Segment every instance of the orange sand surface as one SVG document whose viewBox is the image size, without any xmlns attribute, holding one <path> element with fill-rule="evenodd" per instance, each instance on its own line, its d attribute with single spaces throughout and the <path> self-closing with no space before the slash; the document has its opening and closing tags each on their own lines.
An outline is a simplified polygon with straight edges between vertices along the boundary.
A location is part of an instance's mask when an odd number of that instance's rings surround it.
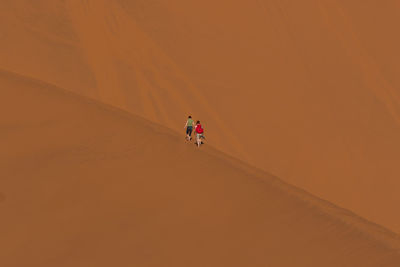
<svg viewBox="0 0 400 267">
<path fill-rule="evenodd" d="M 176 133 L 166 128 L 117 109 L 41 82 L 5 72 L 0 72 L 0 120 L 1 124 L 0 139 L 0 214 L 0 258 L 3 266 L 52 266 L 183 266 L 350 266 L 400 266 L 400 241 L 398 236 L 347 211 L 325 202 L 211 148 L 198 149 L 193 145 L 185 144 Z"/>
<path fill-rule="evenodd" d="M 0 265 L 15 266 L 341 266 L 400 266 L 398 255 L 400 226 L 400 36 L 400 1 L 290 0 L 223 0 L 217 1 L 147 0 L 0 0 Z M 183 125 L 188 114 L 202 121 L 208 142 L 200 150 L 184 141 Z"/>
<path fill-rule="evenodd" d="M 400 167 L 400 39 L 400 5 L 398 1 L 347 1 L 309 0 L 299 1 L 279 0 L 217 1 L 205 0 L 200 2 L 179 0 L 85 0 L 52 1 L 48 0 L 2 0 L 0 4 L 0 68 L 48 82 L 123 109 L 180 132 L 186 116 L 190 114 L 203 121 L 210 145 L 273 174 L 322 198 L 347 208 L 373 221 L 400 233 L 400 213 L 395 211 L 400 203 L 399 187 Z"/>
</svg>

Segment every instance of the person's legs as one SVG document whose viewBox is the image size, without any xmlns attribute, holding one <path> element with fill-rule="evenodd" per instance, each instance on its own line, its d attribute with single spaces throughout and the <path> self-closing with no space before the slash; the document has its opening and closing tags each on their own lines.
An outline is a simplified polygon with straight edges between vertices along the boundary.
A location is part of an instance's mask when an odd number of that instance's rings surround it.
<svg viewBox="0 0 400 267">
<path fill-rule="evenodd" d="M 196 137 L 197 145 L 199 148 L 201 144 L 201 137 L 200 139 L 201 136 L 202 135 L 197 133 L 197 139 Z"/>
<path fill-rule="evenodd" d="M 187 138 L 186 136 L 187 140 L 191 141 L 189 140 L 191 140 L 192 128 L 193 127 L 187 126 L 186 132 Z"/>
<path fill-rule="evenodd" d="M 188 129 L 188 136 L 190 142 L 191 139 L 192 131 L 192 127 L 189 126 Z"/>
</svg>

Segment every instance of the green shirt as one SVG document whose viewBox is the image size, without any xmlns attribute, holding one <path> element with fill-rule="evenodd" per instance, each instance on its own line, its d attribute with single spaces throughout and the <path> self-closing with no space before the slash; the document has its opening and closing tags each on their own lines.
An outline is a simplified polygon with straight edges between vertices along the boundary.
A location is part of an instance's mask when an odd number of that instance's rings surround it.
<svg viewBox="0 0 400 267">
<path fill-rule="evenodd" d="M 192 127 L 193 125 L 193 120 L 192 119 L 188 119 L 186 127 L 187 126 L 188 126 Z"/>
</svg>

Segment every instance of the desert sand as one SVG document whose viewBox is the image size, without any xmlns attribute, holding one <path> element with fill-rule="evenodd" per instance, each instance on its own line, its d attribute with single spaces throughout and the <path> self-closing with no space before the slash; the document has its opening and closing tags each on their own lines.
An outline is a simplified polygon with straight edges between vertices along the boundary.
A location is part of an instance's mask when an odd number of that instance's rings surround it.
<svg viewBox="0 0 400 267">
<path fill-rule="evenodd" d="M 273 174 L 322 198 L 347 208 L 369 219 L 400 233 L 400 213 L 393 210 L 400 205 L 399 185 L 400 165 L 400 62 L 400 38 L 397 32 L 400 25 L 400 6 L 398 1 L 365 1 L 361 4 L 353 1 L 286 1 L 270 0 L 224 1 L 140 0 L 90 0 L 86 1 L 4 0 L 0 4 L 0 68 L 48 82 L 71 91 L 118 107 L 180 132 L 186 116 L 190 114 L 204 122 L 210 144 L 226 153 Z"/>
<path fill-rule="evenodd" d="M 1 126 L 0 177 L 1 198 L 0 207 L 0 258 L 3 266 L 75 266 L 296 266 L 400 266 L 400 241 L 398 236 L 347 211 L 336 207 L 284 183 L 277 178 L 255 169 L 214 149 L 206 147 L 200 151 L 193 145 L 185 144 L 174 131 L 123 111 L 42 82 L 5 72 L 0 72 Z"/>
<path fill-rule="evenodd" d="M 0 213 L 0 258 L 10 266 L 200 266 L 400 266 L 399 255 L 400 214 L 397 210 L 400 203 L 400 37 L 397 33 L 400 23 L 400 4 L 396 1 L 328 1 L 250 0 L 246 1 L 112 0 L 1 0 L 0 5 Z M 188 114 L 201 120 L 206 130 L 207 144 L 199 150 L 184 141 L 183 125 Z"/>
</svg>

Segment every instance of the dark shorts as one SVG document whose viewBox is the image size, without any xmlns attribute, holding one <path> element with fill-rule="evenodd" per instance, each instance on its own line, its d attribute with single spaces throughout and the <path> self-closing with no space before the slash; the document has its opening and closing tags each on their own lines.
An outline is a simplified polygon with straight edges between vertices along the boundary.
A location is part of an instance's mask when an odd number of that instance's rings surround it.
<svg viewBox="0 0 400 267">
<path fill-rule="evenodd" d="M 186 134 L 190 136 L 191 136 L 193 129 L 193 127 L 191 126 L 187 126 L 186 130 Z"/>
</svg>

